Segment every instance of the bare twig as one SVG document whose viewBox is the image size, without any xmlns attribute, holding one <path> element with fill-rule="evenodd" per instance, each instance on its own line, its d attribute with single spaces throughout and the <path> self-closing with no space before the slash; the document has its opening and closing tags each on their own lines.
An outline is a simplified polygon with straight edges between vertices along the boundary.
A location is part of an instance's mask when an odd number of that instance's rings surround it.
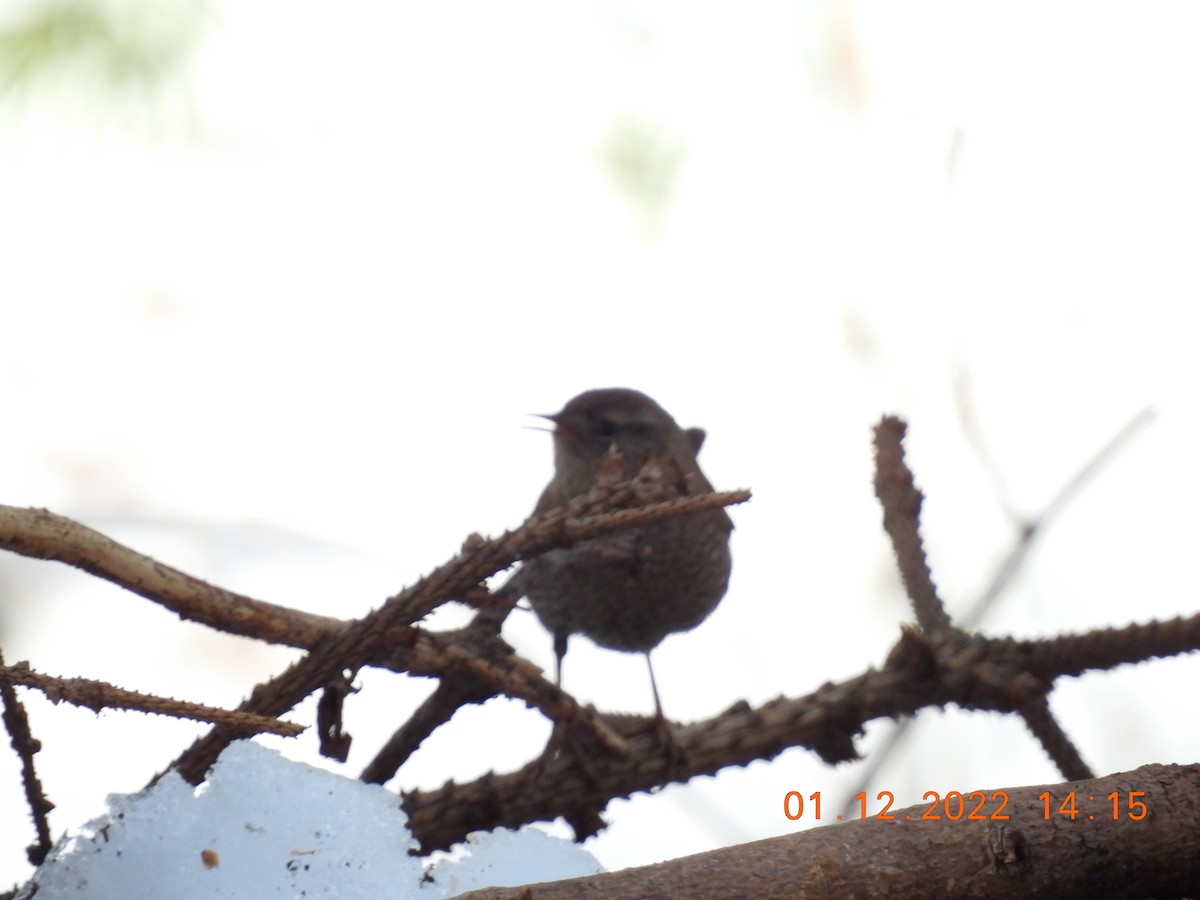
<svg viewBox="0 0 1200 900">
<path fill-rule="evenodd" d="M 1046 506 L 1033 519 L 1019 522 L 1019 531 L 1017 539 L 986 589 L 962 618 L 964 628 L 972 629 L 981 621 L 992 604 L 1016 575 L 1038 536 L 1066 509 L 1071 501 L 1142 431 L 1153 422 L 1156 413 L 1150 408 L 1144 408 L 1129 421 L 1083 466 L 1059 490 Z"/>
<path fill-rule="evenodd" d="M 272 643 L 306 648 L 341 623 L 337 620 L 270 604 L 214 586 L 135 551 L 82 524 L 43 509 L 27 509 L 0 505 L 0 547 L 24 556 L 63 562 L 123 587 L 178 614 L 182 618 L 203 624 L 228 633 L 255 638 Z"/>
<path fill-rule="evenodd" d="M 462 706 L 482 702 L 494 696 L 494 691 L 480 683 L 468 681 L 464 683 L 444 679 L 399 729 L 397 729 L 359 776 L 361 781 L 373 784 L 383 784 L 393 777 L 399 769 L 433 732 L 447 722 Z"/>
<path fill-rule="evenodd" d="M 26 798 L 35 826 L 38 841 L 27 848 L 27 857 L 32 865 L 39 866 L 44 861 L 52 846 L 48 817 L 49 812 L 54 809 L 54 804 L 47 798 L 37 775 L 33 757 L 41 748 L 40 742 L 33 737 L 25 711 L 11 684 L 0 679 L 0 702 L 3 706 L 1 719 L 10 737 L 11 745 L 22 762 L 22 777 Z M 0 653 L 0 667 L 4 666 L 3 657 Z"/>
<path fill-rule="evenodd" d="M 919 624 L 926 633 L 935 635 L 952 629 L 952 625 L 934 585 L 919 532 L 919 519 L 923 496 L 915 486 L 913 476 L 904 460 L 903 440 L 907 425 L 896 416 L 885 416 L 875 428 L 876 467 L 875 490 L 883 509 L 884 527 L 892 542 L 901 576 Z"/>
<path fill-rule="evenodd" d="M 572 698 L 541 677 L 540 670 L 520 658 L 489 662 L 453 645 L 453 639 L 430 634 L 409 624 L 439 603 L 454 597 L 470 598 L 479 585 L 464 582 L 478 571 L 492 572 L 549 547 L 569 544 L 617 529 L 740 502 L 750 497 L 746 491 L 688 497 L 604 512 L 605 508 L 637 503 L 645 488 L 624 482 L 531 521 L 491 542 L 473 537 L 463 554 L 472 556 L 474 569 L 448 585 L 446 576 L 463 557 L 444 566 L 413 589 L 389 600 L 390 616 L 378 614 L 369 620 L 376 638 L 358 644 L 343 662 L 330 658 L 330 672 L 367 663 L 424 675 L 445 676 L 449 671 L 489 682 L 498 691 L 523 700 L 553 718 L 574 720 L 616 752 L 624 743 L 594 716 L 586 713 Z M 186 618 L 229 633 L 311 649 L 323 642 L 352 643 L 358 639 L 346 632 L 363 626 L 267 603 L 214 586 L 130 549 L 81 524 L 44 510 L 0 506 L 0 546 L 29 557 L 60 560 L 134 591 Z M 411 605 L 417 593 L 424 599 Z"/>
<path fill-rule="evenodd" d="M 1010 503 L 1010 495 L 1004 475 L 992 452 L 976 414 L 976 405 L 974 401 L 974 388 L 969 367 L 961 361 L 955 368 L 952 384 L 961 429 L 964 436 L 993 483 L 998 501 L 1011 522 L 1017 523 L 1021 521 L 1021 517 Z"/>
<path fill-rule="evenodd" d="M 310 650 L 318 641 L 344 630 L 350 623 L 261 601 L 208 584 L 202 580 L 135 551 L 78 522 L 45 510 L 0 505 L 0 548 L 28 557 L 64 562 L 134 592 L 187 619 L 227 633 Z M 530 521 L 490 542 L 476 537 L 470 550 L 494 563 L 496 571 L 553 546 L 564 546 L 614 530 L 747 501 L 748 490 L 681 498 L 624 509 L 620 507 L 633 501 L 633 483 L 623 483 L 586 503 L 585 498 Z M 448 597 L 426 600 L 427 609 L 412 609 L 394 618 L 413 623 Z M 613 511 L 604 512 L 598 501 L 606 500 Z M 466 597 L 477 586 L 468 584 L 461 592 Z"/>
<path fill-rule="evenodd" d="M 10 667 L 0 665 L 0 683 L 25 686 L 39 690 L 54 703 L 63 701 L 98 712 L 106 708 L 131 710 L 224 725 L 246 736 L 259 733 L 269 733 L 287 737 L 296 736 L 305 730 L 304 726 L 271 718 L 122 689 L 105 682 L 86 678 L 64 678 L 38 673 L 22 662 Z"/>
<path fill-rule="evenodd" d="M 1032 733 L 1039 741 L 1064 777 L 1071 780 L 1080 780 L 1094 777 L 1092 771 L 1083 760 L 1079 752 L 1050 711 L 1046 698 L 1043 696 L 1032 700 L 1021 709 L 1020 713 Z"/>
<path fill-rule="evenodd" d="M 959 406 L 964 432 L 996 483 L 1001 503 L 1019 527 L 1017 538 L 985 590 L 961 619 L 964 631 L 973 630 L 1020 569 L 1037 539 L 1087 484 L 1143 430 L 1153 422 L 1156 413 L 1150 408 L 1142 409 L 1106 443 L 1055 495 L 1036 517 L 1022 521 L 1009 506 L 1000 471 L 981 436 L 980 430 L 965 395 L 965 383 L 959 379 Z M 846 794 L 851 798 L 866 789 L 889 759 L 899 750 L 914 723 L 912 719 L 898 721 L 873 751 L 856 784 Z M 1079 767 L 1068 761 L 1071 754 L 1064 754 L 1063 759 L 1069 768 L 1059 768 L 1065 777 L 1078 777 L 1088 770 L 1078 752 L 1073 751 Z M 1063 740 L 1069 742 L 1055 722 L 1054 727 Z M 842 812 L 852 811 L 853 805 L 849 800 Z M 1035 725 L 1027 720 L 1032 730 Z"/>
<path fill-rule="evenodd" d="M 279 715 L 291 708 L 343 669 L 356 669 L 380 654 L 393 627 L 412 624 L 442 603 L 474 589 L 481 581 L 514 563 L 553 548 L 567 546 L 614 530 L 749 500 L 748 490 L 686 497 L 637 506 L 638 484 L 627 481 L 610 488 L 598 488 L 562 507 L 527 520 L 523 525 L 492 540 L 470 539 L 459 555 L 389 600 L 377 610 L 313 645 L 310 653 L 270 681 L 258 686 L 239 709 L 265 715 Z M 173 765 L 189 782 L 198 783 L 222 749 L 235 737 L 228 729 L 218 727 L 192 745 Z M 619 753 L 622 745 L 618 741 L 611 749 Z"/>
<path fill-rule="evenodd" d="M 625 753 L 624 742 L 592 713 L 583 707 L 569 694 L 543 677 L 540 669 L 518 655 L 493 660 L 475 655 L 469 648 L 457 644 L 454 633 L 450 635 L 412 630 L 393 629 L 391 633 L 401 640 L 409 640 L 410 644 L 393 646 L 390 651 L 393 656 L 400 655 L 406 658 L 406 669 L 416 675 L 444 676 L 489 684 L 499 694 L 522 700 L 554 721 L 576 722 L 611 753 Z"/>
<path fill-rule="evenodd" d="M 481 703 L 496 695 L 500 688 L 496 677 L 488 678 L 469 672 L 469 665 L 452 677 L 443 677 L 435 690 L 393 735 L 359 776 L 363 782 L 382 784 L 389 780 L 429 735 L 452 717 L 464 705 Z M 501 590 L 494 595 L 476 598 L 476 603 L 484 605 L 469 624 L 454 635 L 455 644 L 472 652 L 477 663 L 495 660 L 511 663 L 512 648 L 499 637 L 499 631 L 516 598 Z"/>
</svg>

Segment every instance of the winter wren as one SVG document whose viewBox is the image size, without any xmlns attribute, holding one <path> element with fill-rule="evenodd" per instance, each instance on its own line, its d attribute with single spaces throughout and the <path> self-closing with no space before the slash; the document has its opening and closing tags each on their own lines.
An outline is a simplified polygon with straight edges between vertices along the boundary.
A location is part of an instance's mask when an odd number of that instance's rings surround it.
<svg viewBox="0 0 1200 900">
<path fill-rule="evenodd" d="M 569 636 L 579 632 L 605 648 L 644 653 L 650 666 L 650 652 L 668 634 L 696 627 L 713 611 L 726 592 L 731 566 L 729 538 L 733 525 L 724 509 L 715 509 L 621 530 L 567 548 L 552 550 L 524 564 L 517 580 L 543 625 L 553 634 L 559 682 Z M 701 429 L 683 429 L 652 398 L 631 389 L 613 388 L 588 391 L 574 398 L 557 414 L 544 416 L 554 423 L 555 473 L 535 506 L 535 513 L 545 512 L 589 491 L 596 483 L 598 474 L 614 458 L 624 463 L 626 477 L 633 478 L 649 462 L 660 462 L 663 469 L 675 474 L 684 495 L 712 492 L 712 487 L 698 466 L 697 455 L 705 436 Z M 651 665 L 650 674 L 658 718 L 663 717 Z"/>
</svg>

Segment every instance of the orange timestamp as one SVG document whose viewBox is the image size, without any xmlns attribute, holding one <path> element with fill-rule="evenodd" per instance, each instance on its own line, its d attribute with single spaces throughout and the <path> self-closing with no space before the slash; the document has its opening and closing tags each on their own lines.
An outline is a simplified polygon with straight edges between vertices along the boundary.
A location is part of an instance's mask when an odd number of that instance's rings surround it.
<svg viewBox="0 0 1200 900">
<path fill-rule="evenodd" d="M 940 792 L 928 791 L 921 798 L 930 804 L 922 813 L 894 814 L 890 812 L 896 798 L 890 791 L 879 791 L 874 801 L 883 805 L 872 814 L 868 810 L 868 798 L 864 791 L 853 796 L 858 805 L 858 818 L 885 821 L 934 821 L 941 820 L 960 821 L 1006 821 L 1011 818 L 1005 811 L 1011 801 L 1006 791 L 999 790 L 992 792 L 976 791 L 965 793 L 950 790 L 943 796 Z M 1125 817 L 1135 821 L 1145 819 L 1149 813 L 1146 803 L 1140 799 L 1146 793 L 1142 791 L 1114 792 L 1102 798 L 1110 805 L 1099 808 L 1106 812 L 1111 809 L 1111 818 L 1115 820 Z M 1079 816 L 1094 821 L 1097 812 L 1090 812 L 1074 791 L 1068 792 L 1060 802 L 1047 791 L 1037 796 L 1043 805 L 1043 818 L 1049 820 L 1052 813 L 1075 820 Z M 785 818 L 795 821 L 806 817 L 821 820 L 821 792 L 817 791 L 805 797 L 799 790 L 785 793 L 783 805 Z M 1096 804 L 1095 795 L 1088 795 L 1086 803 Z M 848 817 L 837 814 L 838 821 Z"/>
<path fill-rule="evenodd" d="M 965 794 L 952 790 L 943 796 L 939 792 L 929 791 L 923 795 L 923 800 L 932 802 L 920 815 L 903 815 L 901 819 L 934 820 L 942 819 L 975 821 L 984 820 L 1006 820 L 1010 817 L 1003 811 L 1010 801 L 1005 791 L 994 791 L 990 797 L 983 791 L 976 791 Z M 868 810 L 868 799 L 865 792 L 860 792 L 853 797 L 858 804 L 859 819 L 874 819 L 884 821 L 894 821 L 898 817 L 890 812 L 896 798 L 890 791 L 880 791 L 874 800 L 883 804 L 873 815 Z M 797 820 L 805 817 L 806 799 L 799 791 L 789 791 L 784 798 L 784 814 L 788 819 Z M 812 819 L 821 820 L 821 792 L 817 791 L 807 796 Z M 838 814 L 837 819 L 842 820 L 844 816 Z"/>
<path fill-rule="evenodd" d="M 1145 797 L 1145 791 L 1130 791 L 1124 792 L 1114 791 L 1101 798 L 1111 806 L 1111 820 L 1118 820 L 1124 818 L 1137 821 L 1146 819 L 1149 812 L 1146 802 L 1138 798 Z M 1068 791 L 1055 810 L 1057 815 L 1074 820 L 1079 816 L 1091 820 L 1096 819 L 1096 812 L 1088 809 L 1096 809 L 1087 805 L 1097 803 L 1095 795 L 1088 794 L 1085 801 L 1082 795 L 1077 798 L 1076 791 Z M 1043 805 L 1044 818 L 1050 819 L 1052 806 L 1058 799 L 1047 791 L 1037 796 Z M 1107 812 L 1109 806 L 1103 806 L 1103 811 Z"/>
</svg>

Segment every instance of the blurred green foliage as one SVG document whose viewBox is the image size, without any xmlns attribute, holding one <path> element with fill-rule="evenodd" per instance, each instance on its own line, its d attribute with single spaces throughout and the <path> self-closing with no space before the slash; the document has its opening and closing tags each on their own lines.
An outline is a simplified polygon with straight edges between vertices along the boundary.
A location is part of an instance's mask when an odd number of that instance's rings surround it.
<svg viewBox="0 0 1200 900">
<path fill-rule="evenodd" d="M 75 92 L 93 95 L 98 92 L 110 97 L 130 89 L 141 91 L 159 86 L 185 62 L 201 36 L 208 9 L 193 0 L 40 0 L 10 7 L 0 20 L 0 98 L 61 85 Z"/>
<path fill-rule="evenodd" d="M 684 142 L 670 134 L 663 128 L 635 115 L 625 115 L 617 120 L 605 141 L 601 152 L 604 166 L 620 192 L 631 202 L 639 213 L 643 229 L 651 236 L 656 232 L 661 219 L 669 207 L 686 154 Z"/>
</svg>

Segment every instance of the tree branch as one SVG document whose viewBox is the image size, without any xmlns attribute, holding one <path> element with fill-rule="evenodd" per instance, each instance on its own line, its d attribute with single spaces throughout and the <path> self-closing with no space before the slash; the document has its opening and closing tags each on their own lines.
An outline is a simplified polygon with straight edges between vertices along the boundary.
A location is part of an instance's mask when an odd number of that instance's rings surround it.
<svg viewBox="0 0 1200 900">
<path fill-rule="evenodd" d="M 961 618 L 961 629 L 969 631 L 973 630 L 1020 569 L 1037 540 L 1076 496 L 1136 435 L 1154 420 L 1153 409 L 1143 409 L 1128 422 L 1060 489 L 1046 506 L 1031 521 L 1017 516 L 1005 496 L 999 469 L 987 447 L 967 396 L 965 376 L 955 382 L 963 430 L 975 451 L 992 476 L 1002 505 L 1019 529 L 1013 545 L 981 595 Z M 857 783 L 847 790 L 846 797 L 852 798 L 863 792 L 890 758 L 897 752 L 913 724 L 913 719 L 905 719 L 898 722 L 875 748 L 871 759 L 860 773 Z M 1052 748 L 1043 743 L 1065 777 L 1087 777 L 1091 775 L 1078 751 L 1067 743 L 1054 743 Z M 1065 739 L 1060 727 L 1053 721 L 1031 722 L 1026 720 L 1036 735 L 1035 726 L 1052 728 Z M 851 809 L 853 800 L 848 800 L 845 810 Z"/>
<path fill-rule="evenodd" d="M 309 653 L 278 676 L 256 687 L 239 710 L 272 716 L 281 715 L 343 670 L 356 670 L 386 649 L 393 627 L 411 625 L 441 604 L 473 590 L 485 579 L 516 562 L 554 548 L 568 546 L 614 530 L 749 500 L 749 491 L 683 497 L 640 506 L 641 488 L 636 479 L 610 487 L 598 487 L 564 506 L 527 520 L 523 525 L 490 541 L 475 537 L 468 540 L 461 553 L 412 586 L 389 598 L 380 608 L 314 644 Z M 199 783 L 222 749 L 237 736 L 231 730 L 218 726 L 191 746 L 172 764 L 188 782 Z"/>
<path fill-rule="evenodd" d="M 956 797 L 887 812 L 891 820 L 875 819 L 882 802 L 867 810 L 868 819 L 851 821 L 672 860 L 664 863 L 566 881 L 511 888 L 489 888 L 462 895 L 463 900 L 565 900 L 582 896 L 723 898 L 735 896 L 782 897 L 908 897 L 913 898 L 1051 896 L 1060 898 L 1193 896 L 1200 879 L 1200 854 L 1194 853 L 1194 836 L 1200 828 L 1200 766 L 1148 765 L 1134 771 L 1091 780 L 986 791 L 965 798 L 961 807 Z M 1059 811 L 1073 791 L 1076 817 Z"/>
<path fill-rule="evenodd" d="M 83 678 L 63 678 L 36 672 L 25 662 L 19 662 L 13 666 L 0 665 L 0 683 L 25 686 L 39 690 L 53 703 L 63 701 L 99 712 L 106 708 L 131 710 L 224 725 L 245 735 L 269 733 L 292 738 L 306 730 L 302 725 L 206 705 L 122 689 L 103 681 Z"/>
<path fill-rule="evenodd" d="M 975 638 L 967 643 L 939 641 L 906 627 L 882 669 L 872 669 L 838 684 L 830 683 L 803 697 L 776 699 L 756 708 L 740 704 L 704 722 L 672 726 L 678 758 L 673 762 L 651 718 L 604 716 L 629 744 L 629 754 L 619 757 L 595 754 L 583 769 L 570 755 L 536 761 L 506 775 L 491 773 L 475 781 L 405 794 L 403 804 L 422 853 L 449 847 L 472 831 L 556 819 L 596 822 L 609 800 L 771 757 L 793 746 L 809 748 L 830 764 L 857 758 L 852 741 L 871 719 L 909 716 L 924 708 L 956 704 L 968 710 L 1019 712 L 1042 699 L 1056 677 L 1138 660 L 1177 648 L 1200 649 L 1200 613 L 1187 619 L 1128 626 L 1100 642 L 1091 634 L 1056 638 L 1049 641 Z M 580 841 L 591 833 L 576 833 Z"/>
<path fill-rule="evenodd" d="M 41 748 L 41 743 L 33 737 L 25 710 L 12 686 L 0 680 L 0 719 L 9 735 L 11 745 L 22 762 L 22 779 L 27 801 L 34 823 L 38 840 L 27 848 L 27 857 L 32 865 L 37 866 L 43 862 L 52 847 L 48 815 L 55 807 L 46 795 L 38 777 L 33 757 Z M 0 653 L 0 666 L 4 665 L 3 655 Z"/>
<path fill-rule="evenodd" d="M 854 738 L 871 718 L 909 716 L 921 708 L 955 703 L 965 708 L 1020 713 L 1062 766 L 1083 763 L 1050 714 L 1045 698 L 1058 677 L 1200 648 L 1200 616 L 1037 641 L 975 637 L 953 627 L 936 592 L 921 543 L 919 513 L 922 498 L 903 459 L 904 422 L 886 417 L 877 430 L 877 485 L 887 529 L 922 629 L 905 628 L 883 667 L 797 699 L 778 699 L 755 709 L 742 704 L 701 723 L 673 726 L 676 748 L 665 747 L 662 729 L 644 717 L 598 715 L 546 681 L 537 668 L 513 653 L 497 634 L 514 598 L 489 595 L 482 581 L 513 563 L 617 529 L 740 502 L 750 495 L 740 492 L 661 500 L 636 481 L 601 487 L 492 540 L 471 536 L 460 554 L 362 619 L 346 622 L 300 613 L 212 587 L 50 513 L 0 507 L 0 545 L 28 555 L 63 560 L 137 591 L 185 616 L 226 631 L 303 646 L 310 652 L 281 675 L 257 687 L 241 711 L 275 717 L 344 672 L 369 664 L 438 677 L 443 681 L 424 711 L 396 736 L 397 753 L 381 755 L 363 776 L 383 781 L 418 743 L 461 705 L 498 692 L 517 697 L 568 726 L 586 758 L 570 754 L 538 760 L 513 773 L 404 796 L 411 826 L 425 851 L 450 845 L 472 830 L 565 816 L 581 839 L 603 824 L 599 814 L 611 799 L 775 755 L 790 746 L 806 746 L 831 763 L 855 758 Z M 449 600 L 464 600 L 482 609 L 473 624 L 456 632 L 430 633 L 414 623 Z M 179 757 L 177 767 L 196 782 L 235 733 L 219 726 Z"/>
<path fill-rule="evenodd" d="M 25 509 L 0 504 L 0 547 L 24 556 L 62 562 L 123 587 L 178 614 L 180 618 L 204 624 L 221 631 L 283 645 L 307 647 L 341 624 L 338 620 L 267 603 L 214 586 L 135 551 L 78 522 L 43 509 Z"/>
<path fill-rule="evenodd" d="M 885 416 L 875 428 L 876 467 L 875 482 L 876 494 L 883 508 L 884 527 L 892 542 L 901 576 L 921 629 L 932 636 L 954 628 L 934 585 L 919 532 L 920 512 L 924 497 L 916 487 L 914 478 L 904 459 L 903 439 L 908 426 L 896 416 Z"/>
</svg>

